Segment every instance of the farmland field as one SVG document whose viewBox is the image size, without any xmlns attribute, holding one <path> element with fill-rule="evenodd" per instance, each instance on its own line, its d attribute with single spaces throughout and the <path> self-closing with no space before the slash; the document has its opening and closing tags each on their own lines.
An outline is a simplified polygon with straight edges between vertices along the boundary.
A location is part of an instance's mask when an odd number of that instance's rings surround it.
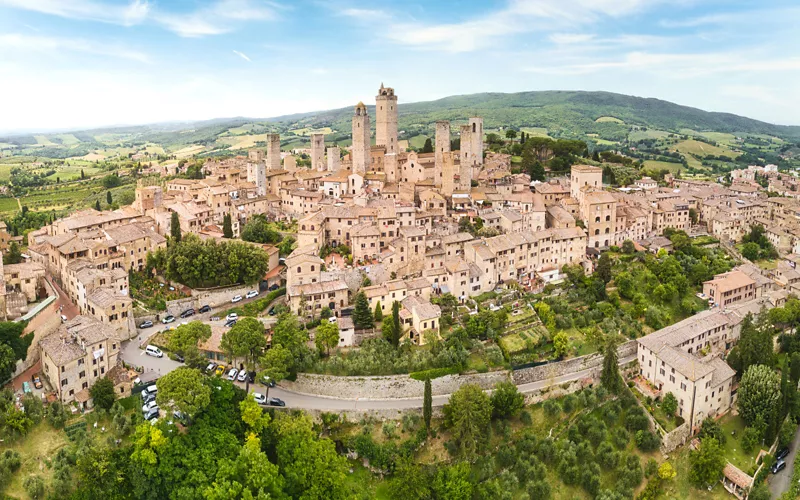
<svg viewBox="0 0 800 500">
<path fill-rule="evenodd" d="M 668 137 L 670 133 L 665 131 L 653 129 L 649 129 L 647 130 L 636 130 L 629 133 L 628 140 L 632 142 L 636 142 L 641 140 L 650 139 L 662 139 Z"/>
<path fill-rule="evenodd" d="M 425 142 L 428 137 L 427 137 L 423 135 L 419 135 L 412 137 L 409 141 L 410 147 L 420 149 L 424 146 Z"/>
<path fill-rule="evenodd" d="M 46 136 L 40 135 L 36 135 L 38 136 L 34 136 L 36 140 L 38 145 L 45 146 L 54 146 L 55 144 L 49 140 Z"/>
<path fill-rule="evenodd" d="M 11 213 L 15 212 L 19 210 L 19 206 L 16 199 L 7 197 L 0 197 L 0 213 L 4 214 Z"/>
<path fill-rule="evenodd" d="M 548 132 L 546 128 L 538 127 L 523 127 L 519 130 L 524 131 L 526 135 L 533 137 L 549 137 Z"/>
<path fill-rule="evenodd" d="M 54 136 L 61 140 L 61 145 L 69 146 L 77 144 L 81 142 L 80 140 L 76 138 L 73 134 L 61 134 Z"/>
<path fill-rule="evenodd" d="M 4 181 L 6 182 L 10 180 L 10 170 L 18 165 L 0 164 L 0 181 Z"/>
<path fill-rule="evenodd" d="M 679 163 L 666 162 L 662 161 L 652 160 L 645 160 L 644 163 L 644 168 L 649 169 L 653 169 L 657 170 L 666 169 L 673 173 L 677 171 L 683 167 L 683 165 Z"/>
<path fill-rule="evenodd" d="M 696 154 L 702 156 L 710 155 L 719 156 L 721 155 L 733 158 L 737 156 L 736 153 L 727 148 L 715 146 L 700 141 L 692 140 L 687 140 L 679 143 L 672 149 L 685 154 Z"/>
<path fill-rule="evenodd" d="M 50 180 L 54 181 L 58 178 L 61 182 L 78 179 L 80 178 L 81 170 L 83 170 L 85 176 L 89 177 L 96 174 L 102 170 L 97 168 L 77 165 L 71 165 L 69 166 L 60 166 L 56 167 L 56 172 L 46 178 Z"/>
<path fill-rule="evenodd" d="M 185 158 L 201 152 L 206 148 L 201 145 L 194 145 L 192 146 L 188 146 L 173 153 L 177 158 Z"/>
<path fill-rule="evenodd" d="M 257 135 L 233 136 L 224 137 L 220 137 L 216 143 L 229 144 L 232 150 L 250 148 L 255 147 L 256 142 L 266 142 L 268 134 L 261 134 Z"/>
<path fill-rule="evenodd" d="M 304 128 L 291 130 L 288 132 L 300 136 L 309 136 L 314 133 L 331 134 L 333 131 L 333 129 L 329 127 L 325 127 L 317 129 L 309 127 Z"/>
<path fill-rule="evenodd" d="M 624 122 L 624 121 L 618 118 L 610 116 L 601 116 L 594 121 L 598 123 L 611 122 L 621 124 L 625 123 Z"/>
</svg>

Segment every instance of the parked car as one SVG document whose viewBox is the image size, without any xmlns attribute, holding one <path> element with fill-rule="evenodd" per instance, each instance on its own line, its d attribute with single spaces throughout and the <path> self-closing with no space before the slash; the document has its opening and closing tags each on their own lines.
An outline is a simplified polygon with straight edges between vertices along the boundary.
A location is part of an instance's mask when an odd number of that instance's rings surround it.
<svg viewBox="0 0 800 500">
<path fill-rule="evenodd" d="M 150 393 L 146 391 L 141 392 L 143 404 L 147 404 L 155 401 L 156 397 L 156 393 Z"/>
<path fill-rule="evenodd" d="M 158 408 L 158 406 L 155 401 L 156 400 L 152 400 L 150 401 L 145 403 L 142 407 L 142 412 L 143 414 L 147 414 L 149 412 L 154 408 Z"/>
<path fill-rule="evenodd" d="M 242 300 L 242 296 L 240 295 L 236 295 L 231 299 L 231 303 L 236 303 Z"/>
<path fill-rule="evenodd" d="M 175 321 L 175 317 L 172 315 L 167 315 L 162 319 L 162 323 L 164 324 L 168 324 L 173 322 Z"/>
<path fill-rule="evenodd" d="M 226 369 L 225 365 L 221 364 L 216 368 L 215 373 L 215 375 L 220 376 L 221 376 L 224 374 Z"/>
<path fill-rule="evenodd" d="M 146 354 L 151 356 L 160 358 L 163 357 L 163 353 L 160 349 L 156 347 L 151 345 L 147 345 L 145 351 Z"/>
<path fill-rule="evenodd" d="M 789 447 L 785 447 L 781 449 L 775 454 L 775 460 L 780 460 L 785 459 L 788 455 L 790 451 Z"/>
<path fill-rule="evenodd" d="M 210 373 L 214 371 L 215 370 L 217 366 L 216 363 L 211 362 L 211 363 L 208 364 L 206 368 L 206 371 Z"/>
<path fill-rule="evenodd" d="M 286 405 L 284 401 L 278 398 L 269 398 L 268 402 L 270 406 L 285 407 Z"/>
<path fill-rule="evenodd" d="M 268 290 L 270 291 L 274 291 L 280 288 L 278 284 L 272 284 L 274 285 L 270 286 Z"/>
<path fill-rule="evenodd" d="M 250 371 L 252 372 L 248 372 L 248 380 L 250 384 L 255 383 L 256 372 L 254 371 Z"/>
<path fill-rule="evenodd" d="M 180 411 L 179 410 L 175 410 L 174 412 L 173 410 L 173 418 L 177 420 L 182 424 L 185 426 L 188 425 L 188 416 Z"/>
<path fill-rule="evenodd" d="M 274 316 L 276 313 L 275 308 L 273 307 L 271 307 L 268 312 L 268 313 L 270 316 Z"/>
<path fill-rule="evenodd" d="M 173 356 L 174 360 L 179 362 L 184 364 L 185 360 L 184 356 L 178 353 L 173 353 Z"/>
<path fill-rule="evenodd" d="M 275 387 L 275 382 L 269 376 L 265 375 L 262 378 L 261 382 L 266 386 L 271 387 Z"/>
<path fill-rule="evenodd" d="M 144 419 L 147 421 L 151 421 L 158 418 L 160 415 L 159 409 L 160 408 L 156 407 L 144 415 Z"/>
<path fill-rule="evenodd" d="M 237 322 L 237 320 L 229 320 L 231 321 L 227 321 L 224 325 L 224 327 L 230 328 L 234 326 Z"/>
<path fill-rule="evenodd" d="M 258 404 L 262 405 L 266 405 L 267 404 L 267 400 L 265 396 L 263 394 L 259 393 L 252 393 L 255 401 Z"/>
<path fill-rule="evenodd" d="M 149 328 L 153 326 L 153 322 L 149 320 L 146 320 L 139 325 L 139 328 L 144 329 Z"/>
<path fill-rule="evenodd" d="M 238 314 L 236 313 L 231 313 L 226 316 L 226 321 L 237 320 L 238 320 Z"/>
<path fill-rule="evenodd" d="M 245 370 L 241 370 L 238 375 L 236 379 L 240 382 L 244 382 L 247 378 L 247 371 Z"/>
<path fill-rule="evenodd" d="M 32 381 L 35 388 L 40 390 L 43 386 L 39 376 L 34 374 L 32 377 Z"/>
<path fill-rule="evenodd" d="M 211 311 L 211 307 L 208 305 L 204 305 L 199 309 L 199 313 L 204 313 L 209 312 Z"/>
<path fill-rule="evenodd" d="M 774 463 L 771 469 L 772 474 L 776 474 L 782 470 L 786 467 L 786 463 L 784 459 L 780 459 Z"/>
<path fill-rule="evenodd" d="M 229 372 L 228 371 L 227 379 L 231 381 L 235 380 L 237 376 L 238 372 L 239 371 L 235 368 L 231 368 Z"/>
<path fill-rule="evenodd" d="M 186 318 L 194 315 L 195 314 L 195 310 L 193 308 L 189 308 L 181 313 L 180 316 L 182 318 Z"/>
<path fill-rule="evenodd" d="M 251 290 L 253 291 L 248 291 L 246 294 L 246 298 L 248 299 L 253 298 L 259 295 L 259 292 L 255 290 Z"/>
<path fill-rule="evenodd" d="M 336 323 L 337 321 L 337 317 L 333 316 L 332 316 L 328 318 L 329 323 Z"/>
<path fill-rule="evenodd" d="M 29 394 L 32 392 L 29 382 L 25 381 L 24 381 L 22 385 L 24 394 Z"/>
</svg>

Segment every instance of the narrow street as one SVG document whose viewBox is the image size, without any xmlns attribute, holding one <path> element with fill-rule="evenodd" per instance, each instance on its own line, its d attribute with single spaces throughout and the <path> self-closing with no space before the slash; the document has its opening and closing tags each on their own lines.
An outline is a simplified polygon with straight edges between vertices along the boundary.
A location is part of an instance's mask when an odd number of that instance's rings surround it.
<svg viewBox="0 0 800 500">
<path fill-rule="evenodd" d="M 792 479 L 794 461 L 800 446 L 800 427 L 798 427 L 790 448 L 789 454 L 786 458 L 786 468 L 782 471 L 775 475 L 770 475 L 769 482 L 769 488 L 772 499 L 777 499 L 789 489 L 791 479 Z"/>
</svg>

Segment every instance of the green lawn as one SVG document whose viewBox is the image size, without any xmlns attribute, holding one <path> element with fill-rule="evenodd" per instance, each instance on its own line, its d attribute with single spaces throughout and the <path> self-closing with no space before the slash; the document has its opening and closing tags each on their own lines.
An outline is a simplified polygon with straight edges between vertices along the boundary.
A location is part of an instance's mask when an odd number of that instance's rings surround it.
<svg viewBox="0 0 800 500">
<path fill-rule="evenodd" d="M 756 459 L 759 450 L 757 448 L 748 454 L 742 450 L 740 440 L 743 434 L 745 426 L 743 419 L 739 416 L 734 416 L 729 413 L 720 419 L 719 423 L 726 438 L 725 449 L 725 455 L 728 460 L 744 472 L 749 473 L 751 468 L 756 464 Z"/>
<path fill-rule="evenodd" d="M 658 498 L 665 499 L 719 500 L 729 500 L 734 497 L 727 492 L 719 482 L 715 483 L 711 491 L 695 488 L 689 481 L 690 466 L 689 457 L 690 452 L 687 445 L 675 451 L 670 457 L 670 461 L 675 468 L 677 475 L 675 479 L 666 483 L 662 493 Z"/>
<path fill-rule="evenodd" d="M 42 422 L 30 430 L 26 436 L 10 444 L 0 444 L 0 451 L 8 449 L 16 450 L 20 453 L 22 462 L 20 470 L 12 476 L 12 480 L 4 493 L 11 498 L 29 498 L 23 487 L 23 482 L 26 477 L 34 474 L 42 476 L 48 483 L 52 474 L 52 470 L 47 468 L 45 461 L 52 458 L 58 450 L 67 444 L 67 437 L 63 431 L 55 429 L 46 422 Z"/>
<path fill-rule="evenodd" d="M 4 213 L 15 212 L 19 210 L 19 206 L 16 199 L 7 197 L 0 197 L 0 213 Z"/>
</svg>

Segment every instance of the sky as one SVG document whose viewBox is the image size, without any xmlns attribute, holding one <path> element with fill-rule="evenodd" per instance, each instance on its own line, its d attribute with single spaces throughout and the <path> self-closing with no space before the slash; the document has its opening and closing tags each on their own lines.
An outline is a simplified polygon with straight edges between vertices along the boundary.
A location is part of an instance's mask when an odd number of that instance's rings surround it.
<svg viewBox="0 0 800 500">
<path fill-rule="evenodd" d="M 461 94 L 545 90 L 600 90 L 658 98 L 711 111 L 729 112 L 774 123 L 800 125 L 800 4 L 795 0 L 393 0 L 378 1 L 357 0 L 0 0 L 0 131 L 39 131 L 243 116 L 260 118 L 353 105 L 359 101 L 372 103 L 381 83 L 394 87 L 400 104 Z"/>
</svg>

